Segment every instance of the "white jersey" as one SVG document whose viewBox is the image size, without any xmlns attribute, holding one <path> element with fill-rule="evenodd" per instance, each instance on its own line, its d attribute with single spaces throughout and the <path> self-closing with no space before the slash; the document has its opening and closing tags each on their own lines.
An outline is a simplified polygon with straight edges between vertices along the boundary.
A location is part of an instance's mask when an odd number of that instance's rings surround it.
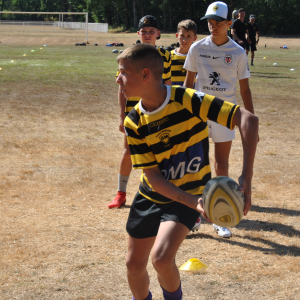
<svg viewBox="0 0 300 300">
<path fill-rule="evenodd" d="M 236 81 L 250 77 L 248 62 L 245 50 L 229 38 L 228 42 L 220 46 L 213 43 L 210 36 L 209 36 L 193 44 L 190 48 L 184 66 L 185 69 L 193 72 L 198 72 L 195 85 L 195 89 L 222 99 L 236 104 Z"/>
</svg>

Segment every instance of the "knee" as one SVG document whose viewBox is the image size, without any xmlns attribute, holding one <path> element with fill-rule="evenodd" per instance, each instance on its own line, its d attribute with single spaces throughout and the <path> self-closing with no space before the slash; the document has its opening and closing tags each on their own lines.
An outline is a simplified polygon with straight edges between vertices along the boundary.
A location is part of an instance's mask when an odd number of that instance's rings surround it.
<svg viewBox="0 0 300 300">
<path fill-rule="evenodd" d="M 226 171 L 227 173 L 229 165 L 228 161 L 220 161 L 216 160 L 215 163 L 215 167 L 216 171 Z"/>
<path fill-rule="evenodd" d="M 159 255 L 159 254 L 154 252 L 151 256 L 152 262 L 153 265 L 156 271 L 161 274 L 161 273 L 168 272 L 169 268 L 170 270 L 175 259 L 169 257 L 165 255 Z"/>
<path fill-rule="evenodd" d="M 129 257 L 127 257 L 126 261 L 126 265 L 128 273 L 132 275 L 133 276 L 139 276 L 143 271 L 146 266 L 144 266 L 144 264 L 137 260 L 133 258 Z"/>
</svg>

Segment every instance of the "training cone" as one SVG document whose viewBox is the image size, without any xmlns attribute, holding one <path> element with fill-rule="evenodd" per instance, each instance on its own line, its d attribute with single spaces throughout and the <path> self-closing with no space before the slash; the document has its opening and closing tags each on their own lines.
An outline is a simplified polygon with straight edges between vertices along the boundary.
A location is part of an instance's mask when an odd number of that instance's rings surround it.
<svg viewBox="0 0 300 300">
<path fill-rule="evenodd" d="M 191 271 L 195 270 L 199 270 L 203 268 L 207 268 L 207 266 L 199 260 L 195 258 L 192 258 L 182 265 L 179 269 L 182 270 Z"/>
<path fill-rule="evenodd" d="M 265 59 L 267 59 L 267 57 L 262 58 Z"/>
</svg>

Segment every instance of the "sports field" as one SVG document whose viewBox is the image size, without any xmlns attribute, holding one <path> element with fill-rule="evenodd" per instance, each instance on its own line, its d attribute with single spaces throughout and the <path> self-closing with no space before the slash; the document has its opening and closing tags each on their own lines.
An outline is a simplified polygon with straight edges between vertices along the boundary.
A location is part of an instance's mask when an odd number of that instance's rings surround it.
<svg viewBox="0 0 300 300">
<path fill-rule="evenodd" d="M 85 42 L 85 36 L 69 32 L 57 36 L 36 33 L 0 34 L 0 244 L 0 299 L 107 299 L 120 300 L 131 299 L 131 294 L 127 283 L 125 261 L 127 250 L 127 237 L 125 226 L 131 203 L 139 183 L 140 171 L 133 171 L 129 183 L 127 204 L 122 209 L 109 210 L 106 205 L 114 198 L 117 188 L 118 165 L 123 145 L 123 136 L 118 130 L 117 86 L 115 82 L 115 74 L 117 69 L 116 56 L 105 43 L 122 42 L 127 48 L 137 40 L 136 34 L 89 34 L 89 45 L 76 47 L 75 43 Z M 208 269 L 193 272 L 181 271 L 184 300 L 224 299 L 300 299 L 300 152 L 300 39 L 261 37 L 251 74 L 250 84 L 256 113 L 260 119 L 260 141 L 258 145 L 253 182 L 253 203 L 251 211 L 232 231 L 233 235 L 230 239 L 220 239 L 208 223 L 203 222 L 199 231 L 189 234 L 179 249 L 176 262 L 178 267 L 191 258 L 198 258 L 207 265 Z M 236 180 L 241 172 L 242 150 L 239 135 L 234 142 L 230 158 L 230 177 Z M 162 300 L 162 294 L 153 267 L 149 261 L 150 287 L 155 300 Z M 167 34 L 157 44 L 167 46 L 176 42 L 174 35 Z M 210 142 L 212 158 L 214 144 Z M 286 44 L 289 49 L 279 49 Z"/>
</svg>

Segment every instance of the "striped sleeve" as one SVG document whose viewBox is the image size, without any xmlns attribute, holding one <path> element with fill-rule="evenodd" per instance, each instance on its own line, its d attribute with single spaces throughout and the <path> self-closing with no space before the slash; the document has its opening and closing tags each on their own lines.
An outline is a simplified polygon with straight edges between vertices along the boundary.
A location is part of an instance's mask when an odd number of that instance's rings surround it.
<svg viewBox="0 0 300 300">
<path fill-rule="evenodd" d="M 158 165 L 158 164 L 150 146 L 141 132 L 143 131 L 142 128 L 139 128 L 139 119 L 140 117 L 135 107 L 129 114 L 125 119 L 124 123 L 125 127 L 125 130 L 130 151 L 133 169 L 142 169 L 151 168 Z"/>
<path fill-rule="evenodd" d="M 220 124 L 232 130 L 234 127 L 232 123 L 233 118 L 236 111 L 239 106 L 234 104 L 230 102 L 224 101 L 216 97 L 206 94 L 195 92 L 192 99 L 191 109 L 194 115 L 198 116 L 204 121 L 210 120 Z"/>
<path fill-rule="evenodd" d="M 158 47 L 158 50 L 161 55 L 163 59 L 164 65 L 164 71 L 162 76 L 163 82 L 164 83 L 169 80 L 171 80 L 171 57 L 170 53 L 166 50 L 162 48 Z"/>
</svg>

